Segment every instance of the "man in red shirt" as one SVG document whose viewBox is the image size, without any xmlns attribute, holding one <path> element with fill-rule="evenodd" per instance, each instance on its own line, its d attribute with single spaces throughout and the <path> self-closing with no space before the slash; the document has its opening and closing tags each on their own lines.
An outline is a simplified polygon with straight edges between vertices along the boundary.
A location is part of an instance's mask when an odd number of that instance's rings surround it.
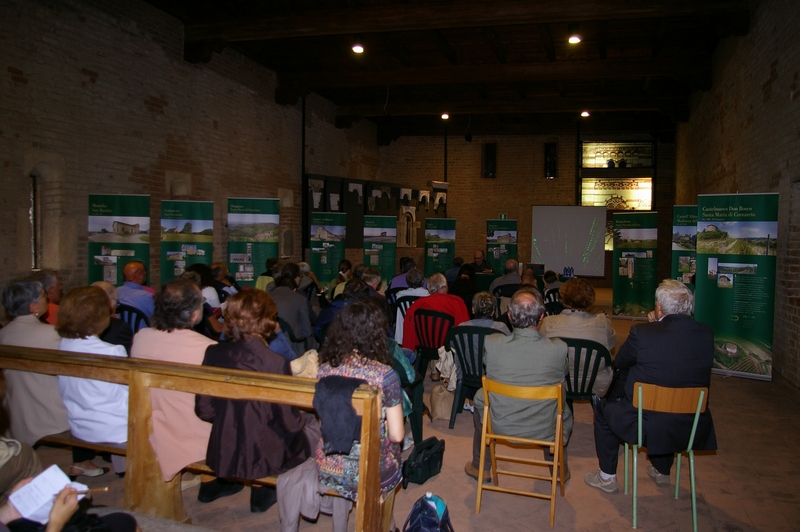
<svg viewBox="0 0 800 532">
<path fill-rule="evenodd" d="M 440 273 L 435 273 L 427 279 L 427 286 L 430 296 L 418 299 L 409 308 L 403 322 L 403 340 L 402 347 L 414 350 L 417 346 L 418 340 L 414 323 L 414 315 L 418 309 L 427 309 L 445 313 L 454 317 L 454 327 L 469 319 L 469 315 L 463 300 L 459 297 L 447 294 L 448 288 L 445 276 Z"/>
</svg>

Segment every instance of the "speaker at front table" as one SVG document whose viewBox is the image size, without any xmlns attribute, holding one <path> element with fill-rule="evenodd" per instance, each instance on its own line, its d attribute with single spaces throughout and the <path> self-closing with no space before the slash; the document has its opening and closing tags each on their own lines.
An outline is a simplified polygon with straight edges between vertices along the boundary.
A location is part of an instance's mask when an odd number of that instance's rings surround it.
<svg viewBox="0 0 800 532">
<path fill-rule="evenodd" d="M 483 178 L 496 178 L 497 160 L 497 143 L 487 143 L 483 144 L 482 163 L 482 172 L 481 174 Z"/>
</svg>

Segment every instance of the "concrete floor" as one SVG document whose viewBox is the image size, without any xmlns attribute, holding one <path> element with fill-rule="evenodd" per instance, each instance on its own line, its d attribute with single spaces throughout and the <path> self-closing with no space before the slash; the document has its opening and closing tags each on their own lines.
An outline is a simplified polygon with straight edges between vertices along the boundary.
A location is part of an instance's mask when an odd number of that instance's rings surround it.
<svg viewBox="0 0 800 532">
<path fill-rule="evenodd" d="M 795 482 L 800 476 L 800 392 L 778 376 L 771 382 L 716 376 L 712 377 L 710 401 L 720 448 L 717 452 L 696 455 L 699 530 L 741 531 L 758 530 L 800 530 L 800 490 Z M 415 500 L 429 490 L 446 500 L 455 531 L 512 531 L 548 528 L 548 502 L 498 493 L 485 492 L 480 514 L 475 514 L 476 482 L 463 473 L 464 464 L 471 458 L 472 424 L 469 415 L 460 414 L 452 431 L 445 420 L 424 421 L 424 437 L 436 436 L 447 441 L 444 466 L 441 473 L 421 486 L 413 484 L 397 494 L 394 515 L 400 529 Z M 631 497 L 623 494 L 606 494 L 585 485 L 582 474 L 597 469 L 593 438 L 591 409 L 587 403 L 575 404 L 575 426 L 569 446 L 569 460 L 573 478 L 567 485 L 565 496 L 557 498 L 555 530 L 617 531 L 631 528 Z M 278 530 L 279 520 L 276 506 L 262 514 L 250 514 L 248 489 L 234 496 L 207 504 L 199 504 L 196 499 L 198 487 L 184 492 L 184 503 L 194 524 L 221 531 L 251 531 Z M 643 530 L 691 530 L 691 509 L 687 463 L 684 458 L 679 501 L 672 498 L 674 486 L 658 488 L 647 478 L 645 459 L 640 463 L 639 528 Z M 92 487 L 111 486 L 111 493 L 96 495 L 96 504 L 123 507 L 123 480 L 107 476 L 85 480 Z M 70 464 L 70 454 L 67 450 L 41 447 L 39 452 L 45 464 L 56 463 L 65 468 Z M 302 522 L 300 530 L 331 530 L 330 517 L 321 516 L 317 524 Z M 633 321 L 614 319 L 619 343 L 624 340 Z M 610 307 L 610 295 L 601 290 L 597 297 L 599 307 Z M 426 386 L 428 393 L 434 385 L 428 379 Z"/>
</svg>

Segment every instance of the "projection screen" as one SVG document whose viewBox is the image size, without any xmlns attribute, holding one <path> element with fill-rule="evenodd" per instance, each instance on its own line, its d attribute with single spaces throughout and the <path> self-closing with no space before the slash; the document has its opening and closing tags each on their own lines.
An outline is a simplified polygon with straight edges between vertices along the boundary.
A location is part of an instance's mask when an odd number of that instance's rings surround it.
<svg viewBox="0 0 800 532">
<path fill-rule="evenodd" d="M 603 277 L 605 260 L 604 247 L 606 224 L 606 207 L 558 206 L 532 206 L 532 243 L 531 263 L 544 263 L 546 270 L 552 270 L 559 274 L 563 273 L 564 267 L 573 267 L 575 275 L 584 276 Z"/>
</svg>

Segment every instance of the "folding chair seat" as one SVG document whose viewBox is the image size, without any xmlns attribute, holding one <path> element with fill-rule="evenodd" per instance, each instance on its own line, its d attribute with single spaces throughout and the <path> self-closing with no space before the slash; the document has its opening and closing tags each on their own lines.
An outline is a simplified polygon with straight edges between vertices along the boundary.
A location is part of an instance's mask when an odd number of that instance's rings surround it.
<svg viewBox="0 0 800 532">
<path fill-rule="evenodd" d="M 455 320 L 453 316 L 445 313 L 427 309 L 419 309 L 414 312 L 414 322 L 417 339 L 419 343 L 416 347 L 417 357 L 415 363 L 420 374 L 424 379 L 426 374 L 429 361 L 439 359 L 438 348 L 444 346 L 447 333 L 454 325 Z"/>
<path fill-rule="evenodd" d="M 453 352 L 460 364 L 462 376 L 456 385 L 453 407 L 448 428 L 453 429 L 457 413 L 462 413 L 468 387 L 478 389 L 482 386 L 484 345 L 486 336 L 501 332 L 496 329 L 486 327 L 468 326 L 462 325 L 449 330 L 445 342 L 445 347 Z"/>
<path fill-rule="evenodd" d="M 536 498 L 546 499 L 550 501 L 550 526 L 554 526 L 557 482 L 561 482 L 561 495 L 564 496 L 565 469 L 564 470 L 562 387 L 561 383 L 550 386 L 519 386 L 500 383 L 483 376 L 482 383 L 484 398 L 484 405 L 478 485 L 476 505 L 476 513 L 480 512 L 482 495 L 484 490 L 513 494 Z M 557 411 L 553 441 L 531 439 L 498 434 L 493 431 L 491 419 L 491 394 L 532 401 L 552 400 L 557 402 Z M 527 459 L 517 455 L 500 455 L 496 453 L 496 442 L 543 448 L 549 448 L 553 460 L 535 459 Z M 504 487 L 499 486 L 499 474 L 534 480 L 550 481 L 551 485 L 549 494 Z M 550 468 L 548 476 L 509 469 L 499 469 L 497 465 L 498 461 Z M 483 485 L 484 469 L 487 444 L 491 461 L 492 484 Z"/>
<path fill-rule="evenodd" d="M 638 451 L 643 445 L 643 412 L 647 411 L 679 414 L 694 415 L 692 429 L 685 450 L 679 452 L 677 457 L 674 498 L 679 499 L 681 457 L 685 452 L 688 458 L 690 471 L 690 485 L 692 508 L 693 530 L 697 532 L 696 481 L 694 462 L 693 445 L 700 414 L 706 411 L 708 397 L 708 387 L 678 388 L 669 388 L 646 383 L 636 382 L 633 389 L 633 405 L 638 411 L 638 438 L 636 443 L 630 444 L 632 448 L 633 471 L 632 518 L 632 528 L 637 529 L 638 479 Z M 628 462 L 629 444 L 625 442 L 625 472 L 624 493 L 628 494 Z"/>
</svg>

